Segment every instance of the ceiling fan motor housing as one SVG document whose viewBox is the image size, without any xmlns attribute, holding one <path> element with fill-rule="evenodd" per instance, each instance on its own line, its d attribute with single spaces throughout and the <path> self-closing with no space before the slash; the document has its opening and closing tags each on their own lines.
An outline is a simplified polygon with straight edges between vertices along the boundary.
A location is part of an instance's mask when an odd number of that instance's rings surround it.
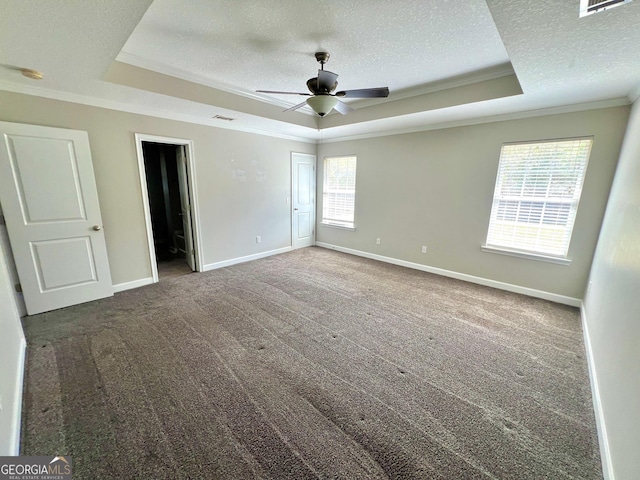
<svg viewBox="0 0 640 480">
<path fill-rule="evenodd" d="M 314 77 L 309 79 L 306 83 L 308 88 L 311 93 L 316 94 L 331 93 L 336 89 L 338 85 L 337 80 L 329 89 L 325 88 L 323 89 L 319 88 L 318 77 Z"/>
</svg>

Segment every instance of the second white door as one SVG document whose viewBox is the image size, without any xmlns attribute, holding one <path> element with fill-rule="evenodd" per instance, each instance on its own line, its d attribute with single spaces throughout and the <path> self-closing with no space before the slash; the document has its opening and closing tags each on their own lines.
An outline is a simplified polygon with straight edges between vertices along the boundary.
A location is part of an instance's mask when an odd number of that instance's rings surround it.
<svg viewBox="0 0 640 480">
<path fill-rule="evenodd" d="M 316 158 L 314 155 L 299 153 L 292 153 L 291 160 L 292 182 L 292 247 L 295 249 L 315 245 L 315 200 L 316 194 L 315 190 L 316 186 L 315 172 Z"/>
</svg>

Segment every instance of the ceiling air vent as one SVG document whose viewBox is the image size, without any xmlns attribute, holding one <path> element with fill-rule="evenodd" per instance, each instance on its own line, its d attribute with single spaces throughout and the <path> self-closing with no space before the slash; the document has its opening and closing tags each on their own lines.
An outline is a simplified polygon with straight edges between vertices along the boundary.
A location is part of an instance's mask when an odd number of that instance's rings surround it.
<svg viewBox="0 0 640 480">
<path fill-rule="evenodd" d="M 211 118 L 221 120 L 227 121 L 231 121 L 236 120 L 233 118 L 220 115 L 216 115 Z"/>
<path fill-rule="evenodd" d="M 618 6 L 631 2 L 633 0 L 580 0 L 580 17 L 587 16 L 599 12 Z"/>
</svg>

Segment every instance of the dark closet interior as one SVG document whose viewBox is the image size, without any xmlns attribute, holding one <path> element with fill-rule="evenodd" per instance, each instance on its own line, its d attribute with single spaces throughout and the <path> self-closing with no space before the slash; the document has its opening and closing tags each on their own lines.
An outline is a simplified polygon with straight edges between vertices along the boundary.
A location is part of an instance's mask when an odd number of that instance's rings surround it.
<svg viewBox="0 0 640 480">
<path fill-rule="evenodd" d="M 185 258 L 183 223 L 181 213 L 181 202 L 177 160 L 177 152 L 178 146 L 147 142 L 143 142 L 144 159 L 152 225 L 156 256 L 158 262 L 169 261 L 179 258 Z"/>
</svg>

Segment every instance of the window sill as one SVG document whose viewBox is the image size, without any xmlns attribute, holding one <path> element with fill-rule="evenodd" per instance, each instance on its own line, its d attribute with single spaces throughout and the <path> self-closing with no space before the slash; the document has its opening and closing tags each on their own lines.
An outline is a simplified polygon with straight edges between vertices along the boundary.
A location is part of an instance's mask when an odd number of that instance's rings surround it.
<svg viewBox="0 0 640 480">
<path fill-rule="evenodd" d="M 320 225 L 326 227 L 334 228 L 339 229 L 351 231 L 355 231 L 356 230 L 355 226 L 348 226 L 337 224 L 322 222 L 321 221 Z"/>
<path fill-rule="evenodd" d="M 489 246 L 481 246 L 482 251 L 486 252 L 517 257 L 532 260 L 542 261 L 545 262 L 563 265 L 571 265 L 571 260 L 566 258 L 562 258 L 543 255 L 541 254 L 529 253 L 513 250 Z"/>
</svg>

